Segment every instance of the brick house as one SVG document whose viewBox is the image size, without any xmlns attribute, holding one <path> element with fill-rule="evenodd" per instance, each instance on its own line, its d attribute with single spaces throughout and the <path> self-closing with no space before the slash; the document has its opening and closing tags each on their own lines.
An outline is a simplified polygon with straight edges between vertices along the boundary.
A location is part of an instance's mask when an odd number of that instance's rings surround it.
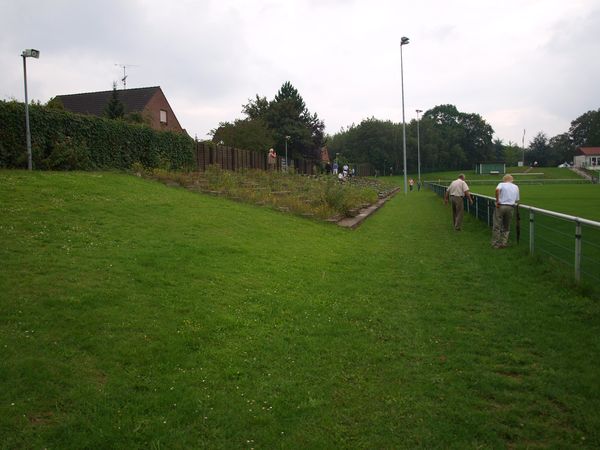
<svg viewBox="0 0 600 450">
<path fill-rule="evenodd" d="M 596 170 L 600 170 L 600 147 L 579 147 L 577 150 L 577 154 L 574 159 L 574 165 L 577 167 L 582 167 Z"/>
<path fill-rule="evenodd" d="M 164 131 L 185 132 L 179 123 L 162 90 L 159 86 L 118 90 L 118 98 L 124 107 L 124 114 L 139 113 L 146 118 L 153 129 Z M 105 109 L 113 94 L 112 90 L 107 91 L 61 95 L 56 96 L 55 99 L 60 102 L 67 111 L 104 117 Z"/>
</svg>

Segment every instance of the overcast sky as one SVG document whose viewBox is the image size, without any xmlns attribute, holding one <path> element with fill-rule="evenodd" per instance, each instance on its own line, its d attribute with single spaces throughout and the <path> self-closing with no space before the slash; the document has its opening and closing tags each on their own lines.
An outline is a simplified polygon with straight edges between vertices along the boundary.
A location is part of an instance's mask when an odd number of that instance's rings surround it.
<svg viewBox="0 0 600 450">
<path fill-rule="evenodd" d="M 540 130 L 550 137 L 569 130 L 570 122 L 588 110 L 600 108 L 600 0 L 417 0 L 161 0 L 0 0 L 0 98 L 24 100 L 21 50 L 32 47 L 41 51 L 40 60 L 27 59 L 29 98 L 45 102 L 54 95 L 109 90 L 123 75 L 122 65 L 127 65 L 127 88 L 161 86 L 182 126 L 202 140 L 221 122 L 243 117 L 241 106 L 257 94 L 272 99 L 285 80 L 297 87 L 309 110 L 321 117 L 329 134 L 369 117 L 402 122 L 400 59 L 400 37 L 410 37 L 410 44 L 403 47 L 406 122 L 416 117 L 415 109 L 425 110 L 441 104 L 454 104 L 462 112 L 480 114 L 494 129 L 496 138 L 520 144 L 526 128 L 525 144 Z"/>
</svg>

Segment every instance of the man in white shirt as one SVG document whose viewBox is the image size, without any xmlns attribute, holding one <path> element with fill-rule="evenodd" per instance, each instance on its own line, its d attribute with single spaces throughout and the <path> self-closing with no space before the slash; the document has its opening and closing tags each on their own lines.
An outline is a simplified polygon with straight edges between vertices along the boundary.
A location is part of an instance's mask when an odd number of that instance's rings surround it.
<svg viewBox="0 0 600 450">
<path fill-rule="evenodd" d="M 473 200 L 466 182 L 465 181 L 465 174 L 460 174 L 457 179 L 452 182 L 447 189 L 444 198 L 444 203 L 447 204 L 449 197 L 452 205 L 453 223 L 454 229 L 458 231 L 461 230 L 464 213 L 464 197 L 466 196 L 471 204 L 473 204 Z"/>
<path fill-rule="evenodd" d="M 513 182 L 513 178 L 510 174 L 506 174 L 503 178 L 503 182 L 498 184 L 495 191 L 496 204 L 493 220 L 493 225 L 492 246 L 495 248 L 503 248 L 507 247 L 511 222 L 514 209 L 517 204 L 520 200 L 520 195 L 519 188 Z"/>
</svg>

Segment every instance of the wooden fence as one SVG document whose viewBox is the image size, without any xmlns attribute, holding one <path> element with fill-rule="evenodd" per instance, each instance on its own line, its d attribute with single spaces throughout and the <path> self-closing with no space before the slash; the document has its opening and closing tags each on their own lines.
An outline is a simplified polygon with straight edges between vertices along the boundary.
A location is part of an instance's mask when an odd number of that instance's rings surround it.
<svg viewBox="0 0 600 450">
<path fill-rule="evenodd" d="M 222 145 L 202 142 L 196 142 L 195 157 L 196 155 L 196 167 L 199 172 L 204 172 L 209 165 L 217 165 L 226 170 L 237 171 L 245 169 L 252 169 L 267 170 L 267 154 L 262 152 L 239 149 Z M 293 167 L 295 173 L 313 175 L 324 169 L 319 161 L 315 160 L 287 158 L 291 168 Z M 359 164 L 354 166 L 357 175 L 364 176 L 374 175 L 370 164 Z M 276 165 L 277 171 L 285 170 L 285 158 L 278 154 Z"/>
<path fill-rule="evenodd" d="M 198 171 L 205 171 L 208 166 L 213 165 L 217 165 L 226 170 L 238 171 L 245 169 L 252 169 L 267 170 L 267 154 L 256 151 L 239 149 L 222 145 L 218 145 L 202 142 L 196 142 L 196 166 Z M 290 167 L 293 167 L 296 173 L 314 175 L 318 170 L 319 162 L 315 160 L 296 159 L 288 158 Z M 281 170 L 285 168 L 285 158 L 278 155 L 276 164 L 277 170 Z"/>
</svg>

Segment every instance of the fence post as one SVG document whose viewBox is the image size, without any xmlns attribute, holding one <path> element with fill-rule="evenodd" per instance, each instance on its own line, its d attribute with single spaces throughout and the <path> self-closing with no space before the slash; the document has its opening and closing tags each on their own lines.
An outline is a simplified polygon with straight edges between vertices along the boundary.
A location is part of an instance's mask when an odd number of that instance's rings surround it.
<svg viewBox="0 0 600 450">
<path fill-rule="evenodd" d="M 582 254 L 581 245 L 581 240 L 582 234 L 581 223 L 578 221 L 576 221 L 575 244 L 575 278 L 578 283 L 581 278 L 581 258 Z"/>
<path fill-rule="evenodd" d="M 534 255 L 535 245 L 535 223 L 534 212 L 530 209 L 529 216 L 529 245 L 530 255 Z"/>
</svg>

